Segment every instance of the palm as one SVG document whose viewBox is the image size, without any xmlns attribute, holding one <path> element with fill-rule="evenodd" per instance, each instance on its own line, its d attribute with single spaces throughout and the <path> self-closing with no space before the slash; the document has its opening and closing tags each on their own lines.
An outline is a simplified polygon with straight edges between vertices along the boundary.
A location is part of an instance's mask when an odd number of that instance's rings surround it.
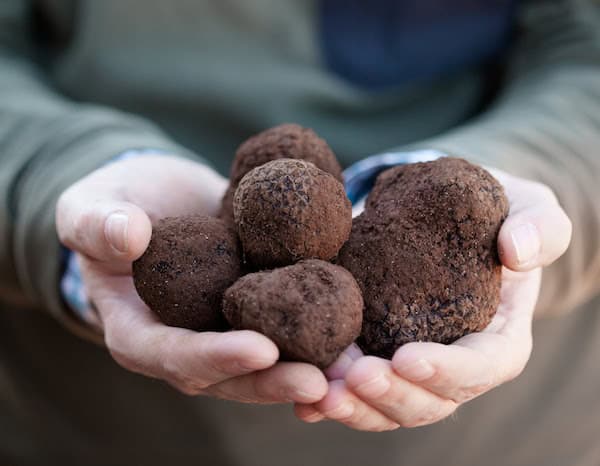
<svg viewBox="0 0 600 466">
<path fill-rule="evenodd" d="M 80 181 L 63 193 L 57 207 L 57 230 L 63 243 L 78 253 L 89 298 L 97 309 L 107 347 L 116 361 L 129 370 L 162 379 L 186 394 L 205 394 L 234 400 L 267 403 L 292 401 L 313 402 L 323 397 L 327 387 L 323 374 L 316 367 L 298 363 L 277 363 L 278 351 L 275 345 L 265 337 L 254 332 L 244 331 L 222 333 L 194 331 L 164 326 L 137 295 L 131 274 L 132 262 L 144 252 L 150 240 L 152 222 L 160 218 L 193 213 L 215 215 L 227 182 L 209 168 L 179 158 L 153 155 L 116 162 L 98 170 Z M 126 227 L 121 230 L 121 241 L 112 242 L 108 219 L 116 213 L 126 217 Z"/>
</svg>

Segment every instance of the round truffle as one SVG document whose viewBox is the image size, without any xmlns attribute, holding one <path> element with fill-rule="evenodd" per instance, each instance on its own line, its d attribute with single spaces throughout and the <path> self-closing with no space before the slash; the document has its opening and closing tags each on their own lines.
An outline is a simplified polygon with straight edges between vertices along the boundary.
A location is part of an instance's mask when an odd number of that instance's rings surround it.
<svg viewBox="0 0 600 466">
<path fill-rule="evenodd" d="M 340 252 L 338 262 L 352 273 L 360 285 L 365 302 L 363 326 L 358 343 L 367 354 L 390 358 L 398 347 L 408 342 L 423 341 L 450 343 L 469 333 L 482 330 L 490 323 L 499 303 L 501 280 L 501 266 L 497 251 L 497 236 L 501 225 L 508 213 L 508 203 L 502 187 L 487 171 L 462 159 L 442 158 L 432 162 L 399 166 L 382 172 L 367 200 L 365 211 L 354 220 L 350 238 Z"/>
<path fill-rule="evenodd" d="M 225 219 L 233 219 L 233 210 L 232 206 L 233 194 L 242 178 L 251 170 L 270 161 L 285 158 L 305 160 L 315 164 L 319 168 L 335 177 L 338 181 L 342 182 L 342 170 L 333 152 L 326 142 L 322 139 L 311 129 L 295 124 L 283 124 L 264 131 L 250 138 L 239 146 L 233 161 L 230 174 L 230 185 L 223 198 L 221 210 L 219 217 Z"/>
<path fill-rule="evenodd" d="M 343 185 L 331 175 L 319 169 L 312 163 L 300 160 L 282 159 L 270 162 L 252 170 L 242 179 L 234 195 L 234 217 L 246 259 L 255 267 L 266 268 L 288 265 L 303 259 L 313 258 L 329 260 L 335 256 L 349 235 L 352 221 L 351 205 L 345 193 Z"/>
<path fill-rule="evenodd" d="M 162 322 L 167 325 L 198 330 L 222 330 L 229 327 L 222 313 L 222 299 L 224 291 L 241 276 L 241 250 L 236 233 L 221 220 L 205 216 L 186 216 L 161 219 L 154 227 L 150 243 L 146 251 L 133 265 L 134 284 L 142 300 L 158 315 Z"/>
<path fill-rule="evenodd" d="M 319 260 L 306 260 L 290 266 L 269 271 L 250 274 L 243 277 L 224 293 L 223 312 L 233 328 L 254 330 L 266 335 L 279 347 L 281 358 L 285 360 L 307 362 L 323 369 L 332 364 L 344 350 L 358 337 L 361 327 L 363 303 L 359 287 L 350 273 L 341 267 Z"/>
</svg>

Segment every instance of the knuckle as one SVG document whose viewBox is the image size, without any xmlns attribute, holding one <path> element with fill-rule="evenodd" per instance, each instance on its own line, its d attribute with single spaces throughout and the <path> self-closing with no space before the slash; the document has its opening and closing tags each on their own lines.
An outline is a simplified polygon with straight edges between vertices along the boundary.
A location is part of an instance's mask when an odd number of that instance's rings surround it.
<svg viewBox="0 0 600 466">
<path fill-rule="evenodd" d="M 164 379 L 173 381 L 176 386 L 183 387 L 192 394 L 197 394 L 209 387 L 211 383 L 203 380 L 190 373 L 190 369 L 178 358 L 173 355 L 168 351 L 163 351 L 158 353 L 156 362 L 157 370 L 161 374 Z M 158 347 L 165 348 L 173 347 L 167 342 L 163 341 Z"/>
<path fill-rule="evenodd" d="M 275 384 L 271 383 L 266 373 L 260 373 L 250 379 L 249 394 L 250 392 L 255 399 L 269 400 L 277 398 L 277 389 L 275 389 Z M 285 387 L 279 387 L 280 393 L 285 393 Z"/>
<path fill-rule="evenodd" d="M 172 373 L 171 375 L 167 374 L 167 377 L 177 381 L 180 386 L 188 387 L 192 391 L 196 392 L 200 392 L 209 388 L 212 384 L 208 382 L 191 377 L 184 374 L 178 373 Z"/>
<path fill-rule="evenodd" d="M 72 236 L 71 240 L 75 242 L 75 244 L 85 244 L 88 239 L 90 231 L 89 230 L 93 223 L 94 215 L 93 211 L 90 209 L 84 209 L 73 219 L 72 224 Z"/>
<path fill-rule="evenodd" d="M 394 404 L 397 406 L 406 406 L 408 405 L 410 401 L 410 397 L 409 392 L 408 390 L 403 390 L 394 394 Z"/>
<path fill-rule="evenodd" d="M 557 197 L 553 190 L 547 185 L 541 182 L 535 181 L 530 181 L 532 189 L 536 190 L 541 198 L 547 199 L 549 201 L 557 202 Z"/>
<path fill-rule="evenodd" d="M 567 242 L 571 240 L 570 239 L 572 234 L 573 226 L 572 222 L 570 218 L 565 211 L 561 208 L 560 207 L 560 211 L 559 215 L 561 220 L 560 220 L 564 225 L 565 230 L 566 228 L 567 234 Z"/>
<path fill-rule="evenodd" d="M 204 389 L 197 386 L 193 384 L 181 383 L 170 383 L 176 390 L 183 394 L 187 396 L 197 396 L 203 394 Z"/>
<path fill-rule="evenodd" d="M 504 379 L 505 382 L 511 381 L 515 379 L 519 376 L 521 375 L 525 368 L 526 364 L 527 363 L 523 362 L 515 366 L 506 372 Z"/>
<path fill-rule="evenodd" d="M 432 407 L 415 417 L 402 422 L 402 427 L 409 428 L 415 428 L 436 423 L 450 416 L 456 411 L 458 404 L 452 401 L 448 401 L 448 402 L 440 404 L 434 407 Z"/>
<path fill-rule="evenodd" d="M 133 358 L 126 354 L 113 348 L 108 347 L 108 349 L 111 356 L 116 363 L 123 368 L 129 371 L 134 372 L 141 372 L 139 366 Z"/>
<path fill-rule="evenodd" d="M 105 325 L 105 334 L 104 336 L 105 344 L 111 356 L 117 364 L 128 371 L 150 375 L 147 371 L 145 371 L 140 363 L 132 353 L 127 343 L 127 339 L 122 336 L 121 332 L 115 330 L 109 325 Z"/>
<path fill-rule="evenodd" d="M 475 385 L 464 387 L 458 392 L 457 396 L 453 397 L 453 401 L 457 403 L 463 403 L 467 401 L 471 400 L 484 393 L 488 391 L 495 386 L 494 382 L 491 380 L 489 380 Z"/>
<path fill-rule="evenodd" d="M 413 419 L 405 420 L 402 424 L 403 429 L 404 428 L 411 429 L 430 424 L 430 423 L 432 423 L 425 419 L 421 418 L 417 418 Z"/>
</svg>

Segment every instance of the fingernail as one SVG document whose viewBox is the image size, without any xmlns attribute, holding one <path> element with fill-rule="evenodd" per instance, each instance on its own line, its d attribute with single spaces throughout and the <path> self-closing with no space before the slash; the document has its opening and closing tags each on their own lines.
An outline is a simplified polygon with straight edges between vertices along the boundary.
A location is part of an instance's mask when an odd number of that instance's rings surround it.
<svg viewBox="0 0 600 466">
<path fill-rule="evenodd" d="M 128 248 L 128 224 L 129 220 L 127 215 L 123 213 L 113 213 L 107 218 L 105 226 L 105 234 L 110 245 L 116 250 L 121 253 L 127 252 Z"/>
<path fill-rule="evenodd" d="M 514 228 L 511 232 L 511 238 L 517 257 L 518 265 L 525 265 L 534 261 L 539 254 L 541 247 L 540 237 L 537 228 L 532 223 L 525 223 Z"/>
<path fill-rule="evenodd" d="M 360 394 L 364 396 L 375 397 L 380 396 L 384 394 L 389 390 L 390 386 L 390 382 L 386 376 L 382 373 L 368 381 L 357 386 L 356 386 L 355 390 Z"/>
<path fill-rule="evenodd" d="M 425 380 L 430 378 L 434 375 L 435 371 L 434 367 L 426 359 L 420 359 L 412 363 L 404 366 L 395 367 L 398 374 L 412 381 L 416 382 Z"/>
<path fill-rule="evenodd" d="M 323 420 L 325 416 L 319 412 L 316 412 L 312 414 L 304 417 L 303 418 L 304 421 L 310 423 L 314 423 L 319 422 Z"/>
<path fill-rule="evenodd" d="M 352 416 L 354 412 L 355 408 L 353 403 L 349 402 L 345 402 L 341 404 L 341 405 L 334 409 L 323 413 L 328 417 L 334 419 L 346 419 Z"/>
</svg>

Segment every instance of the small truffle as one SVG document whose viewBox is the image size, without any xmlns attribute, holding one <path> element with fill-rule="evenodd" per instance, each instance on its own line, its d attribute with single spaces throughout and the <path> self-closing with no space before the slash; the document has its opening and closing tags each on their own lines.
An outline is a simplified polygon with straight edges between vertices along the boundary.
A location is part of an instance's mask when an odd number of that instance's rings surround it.
<svg viewBox="0 0 600 466">
<path fill-rule="evenodd" d="M 233 220 L 233 210 L 232 206 L 233 194 L 244 175 L 253 169 L 270 161 L 285 158 L 305 160 L 315 164 L 319 168 L 335 177 L 338 181 L 342 182 L 342 170 L 333 152 L 326 142 L 322 139 L 311 129 L 295 124 L 283 124 L 264 131 L 250 138 L 239 146 L 233 161 L 230 174 L 230 184 L 223 198 L 221 210 L 219 217 L 225 220 Z"/>
<path fill-rule="evenodd" d="M 404 165 L 387 170 L 380 175 L 367 200 L 365 211 L 354 220 L 350 238 L 340 252 L 338 262 L 352 273 L 361 287 L 365 303 L 363 327 L 358 343 L 366 353 L 390 358 L 398 347 L 408 342 L 423 341 L 450 343 L 468 333 L 482 330 L 489 324 L 498 306 L 501 281 L 501 268 L 496 245 L 499 229 L 508 213 L 508 203 L 501 185 L 486 171 L 461 159 L 443 158 L 433 162 Z"/>
<path fill-rule="evenodd" d="M 314 258 L 328 260 L 334 258 L 350 233 L 352 220 L 351 205 L 345 193 L 343 185 L 331 175 L 319 169 L 312 163 L 300 160 L 282 159 L 270 162 L 254 169 L 242 178 L 234 197 L 234 217 L 246 259 L 255 267 L 266 268 L 288 265 L 303 259 Z"/>
<path fill-rule="evenodd" d="M 234 231 L 219 219 L 203 216 L 186 216 L 161 219 L 154 227 L 150 243 L 145 253 L 133 265 L 134 284 L 142 300 L 158 315 L 162 322 L 167 325 L 198 330 L 222 330 L 227 328 L 227 323 L 222 313 L 222 298 L 224 291 L 241 276 L 241 250 L 237 236 Z"/>
<path fill-rule="evenodd" d="M 361 327 L 363 303 L 359 287 L 350 273 L 341 267 L 319 260 L 306 260 L 293 265 L 269 271 L 250 274 L 243 277 L 224 293 L 223 312 L 233 328 L 258 331 L 273 340 L 280 350 L 281 358 L 285 360 L 307 362 L 323 369 L 332 364 L 337 358 L 359 335 Z"/>
</svg>

